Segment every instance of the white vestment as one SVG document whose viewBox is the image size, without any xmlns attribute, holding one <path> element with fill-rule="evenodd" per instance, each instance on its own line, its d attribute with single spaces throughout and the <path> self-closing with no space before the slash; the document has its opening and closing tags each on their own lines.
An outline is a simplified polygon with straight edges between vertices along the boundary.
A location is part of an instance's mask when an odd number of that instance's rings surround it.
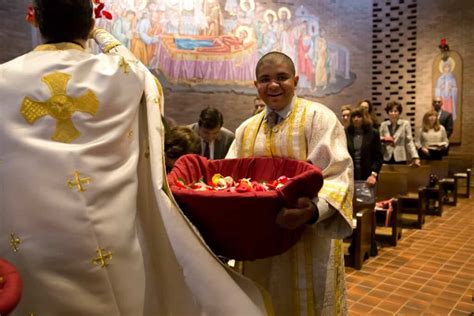
<svg viewBox="0 0 474 316">
<path fill-rule="evenodd" d="M 23 295 L 14 315 L 254 315 L 266 314 L 266 308 L 262 293 L 253 282 L 222 265 L 213 255 L 194 228 L 185 218 L 170 195 L 164 171 L 163 153 L 164 133 L 161 117 L 163 109 L 163 95 L 159 83 L 144 66 L 123 47 L 107 46 L 108 54 L 92 55 L 73 43 L 41 45 L 35 50 L 0 66 L 0 256 L 13 263 L 19 271 L 23 280 Z"/>
<path fill-rule="evenodd" d="M 265 111 L 248 119 L 236 130 L 236 138 L 226 158 L 256 156 L 277 156 L 310 161 L 322 170 L 325 182 L 317 197 L 327 201 L 337 212 L 332 216 L 306 228 L 302 237 L 291 249 L 281 255 L 250 262 L 243 262 L 243 273 L 258 282 L 270 292 L 276 315 L 343 315 L 347 313 L 342 244 L 342 239 L 351 233 L 353 181 L 352 161 L 347 150 L 345 132 L 333 112 L 321 104 L 298 98 L 294 98 L 293 106 L 287 117 L 271 129 L 265 124 Z"/>
</svg>

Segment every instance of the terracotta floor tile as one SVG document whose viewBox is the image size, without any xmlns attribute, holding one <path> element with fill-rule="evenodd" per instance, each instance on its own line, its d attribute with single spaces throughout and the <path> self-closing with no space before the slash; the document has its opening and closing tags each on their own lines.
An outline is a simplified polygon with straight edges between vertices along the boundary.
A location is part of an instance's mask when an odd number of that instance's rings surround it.
<svg viewBox="0 0 474 316">
<path fill-rule="evenodd" d="M 374 308 L 368 315 L 385 316 L 392 316 L 393 314 L 392 312 L 386 311 L 382 309 L 376 308 Z"/>
<path fill-rule="evenodd" d="M 451 300 L 451 299 L 440 296 L 438 296 L 438 297 L 434 299 L 432 303 L 441 306 L 446 307 L 451 309 L 457 304 L 457 300 Z"/>
<path fill-rule="evenodd" d="M 364 297 L 366 296 L 359 293 L 355 293 L 354 291 L 348 291 L 347 296 L 348 300 L 350 300 L 356 302 L 363 298 Z"/>
<path fill-rule="evenodd" d="M 447 291 L 454 293 L 462 294 L 466 291 L 467 287 L 465 286 L 461 286 L 454 284 L 450 283 L 452 284 L 448 284 L 444 290 Z"/>
<path fill-rule="evenodd" d="M 396 293 L 394 294 L 392 294 L 385 299 L 387 301 L 398 304 L 398 305 L 402 306 L 406 303 L 408 299 L 407 298 Z"/>
<path fill-rule="evenodd" d="M 377 308 L 385 310 L 390 312 L 395 313 L 402 307 L 402 304 L 400 304 L 385 300 L 386 301 L 383 301 L 377 305 Z"/>
<path fill-rule="evenodd" d="M 428 309 L 431 303 L 425 301 L 414 299 L 410 299 L 405 305 L 405 306 L 423 311 Z"/>
<path fill-rule="evenodd" d="M 443 307 L 445 306 L 440 306 L 435 304 L 431 304 L 428 309 L 427 311 L 430 312 L 434 313 L 438 315 L 448 315 L 451 310 L 451 308 Z"/>
<path fill-rule="evenodd" d="M 428 280 L 427 278 L 423 278 L 415 276 L 414 276 L 410 278 L 409 281 L 417 284 L 424 285 Z"/>
<path fill-rule="evenodd" d="M 359 300 L 358 302 L 364 304 L 374 307 L 378 305 L 380 302 L 381 301 L 380 298 L 376 297 L 366 296 L 365 297 Z"/>
<path fill-rule="evenodd" d="M 359 303 L 352 304 L 351 311 L 361 313 L 367 313 L 371 311 L 373 307 L 371 306 Z"/>
<path fill-rule="evenodd" d="M 391 292 L 397 288 L 398 288 L 398 286 L 391 284 L 385 283 L 381 283 L 383 284 L 379 284 L 376 289 L 380 290 L 385 291 Z"/>
<path fill-rule="evenodd" d="M 412 308 L 407 306 L 403 306 L 397 313 L 397 315 L 412 315 L 416 316 L 420 315 L 423 311 L 423 310 Z"/>
<path fill-rule="evenodd" d="M 455 315 L 463 315 L 468 316 L 474 312 L 474 303 L 473 299 L 474 289 L 474 236 L 474 225 L 465 224 L 472 220 L 474 205 L 474 198 L 468 199 L 459 199 L 456 207 L 446 206 L 442 217 L 434 216 L 426 216 L 426 222 L 422 230 L 416 229 L 403 229 L 403 236 L 396 247 L 381 246 L 377 257 L 372 257 L 365 262 L 362 270 L 346 269 L 349 309 L 349 315 Z"/>
<path fill-rule="evenodd" d="M 372 291 L 368 294 L 368 295 L 372 297 L 375 297 L 380 299 L 384 299 L 390 295 L 391 293 L 386 291 L 378 290 L 380 289 L 376 289 Z"/>
<path fill-rule="evenodd" d="M 464 297 L 459 293 L 455 293 L 451 292 L 446 289 L 444 291 L 439 294 L 439 297 L 454 301 L 462 300 Z"/>
<path fill-rule="evenodd" d="M 452 310 L 449 314 L 449 316 L 468 316 L 469 314 L 463 311 L 457 310 L 456 309 Z"/>
<path fill-rule="evenodd" d="M 409 299 L 415 296 L 417 292 L 416 290 L 408 289 L 401 287 L 394 291 L 394 295 L 395 294 L 405 297 L 407 299 Z"/>
<path fill-rule="evenodd" d="M 454 309 L 465 312 L 469 313 L 473 313 L 474 311 L 474 303 L 470 304 L 462 302 L 458 302 L 460 303 L 457 303 Z"/>
<path fill-rule="evenodd" d="M 418 292 L 414 297 L 416 299 L 422 300 L 428 302 L 432 302 L 433 300 L 436 296 L 431 294 Z"/>
</svg>

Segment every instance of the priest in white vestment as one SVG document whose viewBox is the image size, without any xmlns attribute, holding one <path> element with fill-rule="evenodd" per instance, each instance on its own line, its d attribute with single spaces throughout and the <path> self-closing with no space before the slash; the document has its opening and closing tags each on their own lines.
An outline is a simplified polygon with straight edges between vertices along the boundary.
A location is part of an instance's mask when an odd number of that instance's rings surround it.
<svg viewBox="0 0 474 316">
<path fill-rule="evenodd" d="M 342 238 L 351 234 L 352 201 L 353 189 L 352 161 L 348 152 L 344 130 L 334 113 L 324 105 L 299 98 L 294 94 L 298 81 L 293 63 L 289 57 L 280 52 L 271 52 L 261 58 L 257 65 L 255 85 L 261 98 L 267 105 L 264 111 L 246 120 L 236 131 L 236 138 L 226 158 L 245 157 L 284 157 L 308 161 L 322 170 L 324 183 L 318 195 L 311 200 L 307 198 L 300 198 L 300 208 L 281 210 L 276 220 L 282 227 L 290 229 L 303 225 L 307 226 L 301 239 L 289 250 L 281 255 L 242 264 L 243 274 L 259 282 L 271 294 L 276 315 L 347 315 Z"/>
<path fill-rule="evenodd" d="M 0 256 L 16 266 L 23 279 L 23 296 L 13 315 L 233 315 L 264 315 L 272 308 L 261 290 L 250 280 L 225 267 L 215 257 L 180 211 L 169 192 L 164 169 L 163 154 L 164 131 L 161 119 L 163 111 L 163 94 L 159 82 L 132 54 L 104 30 L 95 30 L 92 34 L 104 53 L 93 55 L 84 48 L 93 25 L 91 0 L 38 0 L 34 2 L 35 18 L 46 43 L 38 46 L 34 50 L 0 66 Z"/>
</svg>

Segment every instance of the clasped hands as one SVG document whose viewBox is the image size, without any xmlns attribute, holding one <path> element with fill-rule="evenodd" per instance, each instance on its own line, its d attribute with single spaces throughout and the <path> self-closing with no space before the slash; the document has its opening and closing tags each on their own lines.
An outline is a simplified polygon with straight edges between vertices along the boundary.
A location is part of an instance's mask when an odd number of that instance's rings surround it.
<svg viewBox="0 0 474 316">
<path fill-rule="evenodd" d="M 305 224 L 310 224 L 316 222 L 319 215 L 318 209 L 311 199 L 307 197 L 301 197 L 297 199 L 296 208 L 289 208 L 283 207 L 277 215 L 276 220 L 277 225 L 283 228 L 292 230 L 297 228 Z"/>
</svg>

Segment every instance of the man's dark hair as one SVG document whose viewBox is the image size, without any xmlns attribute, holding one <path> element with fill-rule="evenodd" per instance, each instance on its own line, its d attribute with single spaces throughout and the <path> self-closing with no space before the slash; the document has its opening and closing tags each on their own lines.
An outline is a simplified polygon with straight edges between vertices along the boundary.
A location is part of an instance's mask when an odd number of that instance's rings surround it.
<svg viewBox="0 0 474 316">
<path fill-rule="evenodd" d="M 91 0 L 34 0 L 33 4 L 35 12 L 35 17 L 39 27 L 41 34 L 46 41 L 52 43 L 71 41 L 78 39 L 82 39 L 87 40 L 93 23 L 93 18 L 92 14 L 93 8 Z"/>
<path fill-rule="evenodd" d="M 387 114 L 393 109 L 396 108 L 400 114 L 402 113 L 403 109 L 401 103 L 400 103 L 397 101 L 391 101 L 386 105 L 385 110 Z"/>
<path fill-rule="evenodd" d="M 263 64 L 269 61 L 276 62 L 282 62 L 290 66 L 290 70 L 292 75 L 295 76 L 296 72 L 294 63 L 290 57 L 283 53 L 275 51 L 272 51 L 262 56 L 259 60 L 256 66 L 256 77 L 258 81 L 258 74 L 259 70 Z"/>
<path fill-rule="evenodd" d="M 223 116 L 220 111 L 219 111 L 215 108 L 211 107 L 207 107 L 200 113 L 199 122 L 198 120 L 199 127 L 201 127 L 207 129 L 214 129 L 218 127 L 222 127 L 224 122 L 223 117 Z"/>
</svg>

